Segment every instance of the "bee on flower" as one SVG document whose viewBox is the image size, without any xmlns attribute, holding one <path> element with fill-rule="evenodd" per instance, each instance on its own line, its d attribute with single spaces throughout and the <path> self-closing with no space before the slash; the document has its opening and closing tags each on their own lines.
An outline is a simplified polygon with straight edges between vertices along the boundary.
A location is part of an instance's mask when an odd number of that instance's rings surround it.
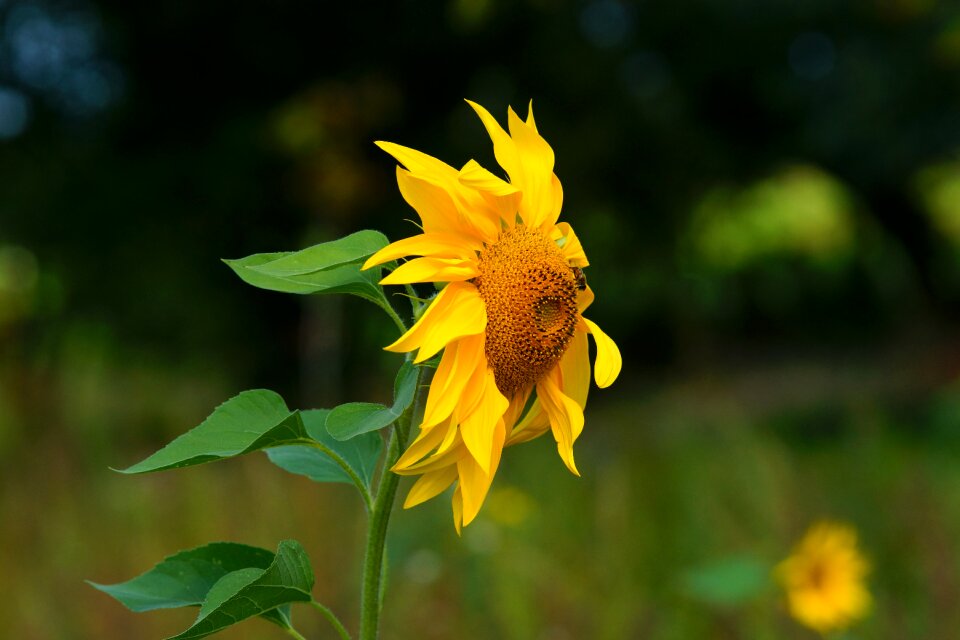
<svg viewBox="0 0 960 640">
<path fill-rule="evenodd" d="M 838 631 L 846 628 L 867 615 L 871 606 L 871 597 L 865 582 L 869 569 L 869 564 L 858 548 L 856 531 L 848 525 L 830 522 L 820 522 L 813 525 L 793 550 L 790 556 L 775 568 L 775 576 L 786 591 L 788 609 L 792 617 L 802 624 L 822 634 Z"/>
<path fill-rule="evenodd" d="M 419 214 L 423 232 L 385 247 L 369 258 L 364 269 L 414 255 L 383 279 L 380 284 L 438 283 L 443 287 L 411 329 L 386 349 L 400 353 L 418 350 L 413 362 L 420 363 L 443 351 L 428 397 L 418 436 L 392 468 L 398 474 L 420 476 L 405 499 L 405 509 L 431 499 L 456 483 L 453 499 L 454 522 L 458 531 L 477 517 L 498 467 L 503 447 L 531 440 L 550 431 L 557 443 L 559 456 L 570 471 L 578 475 L 572 447 L 582 431 L 590 378 L 587 336 L 593 336 L 597 350 L 593 376 L 599 388 L 611 385 L 623 365 L 617 346 L 596 324 L 582 315 L 594 298 L 583 271 L 590 263 L 570 224 L 558 221 L 562 202 L 562 187 L 554 172 L 554 152 L 538 132 L 531 107 L 525 121 L 508 109 L 508 134 L 484 107 L 468 101 L 491 137 L 496 159 L 510 180 L 501 179 L 472 160 L 458 170 L 429 155 L 393 143 L 377 142 L 378 146 L 398 160 L 397 179 L 402 196 Z"/>
</svg>

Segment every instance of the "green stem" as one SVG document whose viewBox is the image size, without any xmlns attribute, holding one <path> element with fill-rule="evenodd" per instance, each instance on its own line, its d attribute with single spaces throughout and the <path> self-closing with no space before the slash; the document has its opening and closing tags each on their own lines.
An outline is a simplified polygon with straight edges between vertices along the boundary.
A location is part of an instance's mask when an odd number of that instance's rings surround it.
<svg viewBox="0 0 960 640">
<path fill-rule="evenodd" d="M 369 521 L 363 571 L 363 579 L 361 602 L 360 640 L 376 640 L 378 636 L 379 614 L 379 597 L 386 533 L 399 480 L 399 476 L 389 470 L 399 457 L 400 446 L 398 442 L 397 428 L 391 431 L 386 458 L 372 512 Z"/>
<path fill-rule="evenodd" d="M 390 317 L 399 330 L 401 335 L 405 334 L 407 330 L 407 327 L 403 321 L 386 298 L 382 298 L 382 300 L 377 303 Z"/>
<path fill-rule="evenodd" d="M 321 451 L 330 458 L 349 476 L 361 495 L 363 502 L 368 513 L 373 509 L 373 499 L 365 483 L 356 473 L 353 469 L 340 455 L 321 443 L 311 440 L 298 440 L 299 443 L 316 448 Z"/>
<path fill-rule="evenodd" d="M 386 456 L 382 470 L 372 512 L 369 516 L 366 546 L 363 569 L 363 580 L 361 598 L 360 640 L 376 640 L 378 636 L 381 595 L 381 582 L 383 578 L 384 554 L 387 530 L 400 477 L 390 470 L 399 458 L 406 444 L 406 436 L 409 432 L 414 415 L 419 407 L 424 388 L 419 384 L 423 369 L 418 372 L 418 385 L 417 398 L 404 412 L 391 430 Z"/>
<path fill-rule="evenodd" d="M 344 626 L 332 611 L 327 607 L 316 601 L 311 600 L 310 604 L 321 612 L 321 613 L 333 627 L 337 632 L 342 640 L 352 640 L 350 635 Z"/>
<path fill-rule="evenodd" d="M 297 640 L 307 640 L 304 636 L 291 627 L 286 627 L 285 629 L 288 634 Z"/>
</svg>

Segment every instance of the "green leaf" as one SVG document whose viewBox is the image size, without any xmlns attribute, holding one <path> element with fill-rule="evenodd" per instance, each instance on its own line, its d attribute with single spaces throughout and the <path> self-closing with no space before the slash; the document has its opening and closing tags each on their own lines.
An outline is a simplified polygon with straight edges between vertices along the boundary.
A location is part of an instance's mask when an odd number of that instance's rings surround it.
<svg viewBox="0 0 960 640">
<path fill-rule="evenodd" d="M 193 465 L 231 457 L 266 448 L 304 440 L 308 437 L 299 412 L 289 410 L 279 395 L 269 390 L 254 390 L 243 392 L 219 406 L 209 417 L 196 427 L 180 436 L 146 459 L 120 472 L 130 474 L 151 472 Z"/>
<path fill-rule="evenodd" d="M 254 269 L 254 267 L 274 261 L 279 258 L 294 254 L 292 252 L 271 253 L 255 254 L 244 258 L 232 260 L 228 259 L 222 259 L 241 279 L 253 286 L 264 289 L 289 293 L 304 294 L 314 293 L 314 289 L 311 285 L 264 274 Z"/>
<path fill-rule="evenodd" d="M 147 572 L 126 582 L 110 585 L 105 585 L 89 582 L 92 586 L 112 596 L 133 611 L 140 612 L 158 609 L 200 605 L 215 582 L 228 573 L 243 568 L 254 567 L 264 569 L 269 566 L 275 554 L 269 550 L 236 543 L 218 542 L 175 554 L 166 558 Z"/>
<path fill-rule="evenodd" d="M 344 293 L 358 296 L 381 305 L 384 299 L 378 283 L 381 277 L 381 267 L 375 267 L 362 272 L 358 264 L 349 264 L 318 272 L 304 275 L 279 275 L 258 271 L 251 268 L 271 261 L 277 256 L 290 254 L 259 254 L 236 260 L 224 260 L 245 282 L 259 288 L 286 293 L 303 294 L 327 294 Z"/>
<path fill-rule="evenodd" d="M 277 447 L 267 450 L 267 455 L 273 463 L 289 472 L 306 476 L 318 482 L 336 482 L 355 483 L 354 479 L 342 465 L 346 465 L 363 484 L 369 490 L 382 448 L 382 440 L 377 433 L 369 433 L 345 442 L 338 441 L 331 437 L 326 428 L 329 410 L 311 410 L 300 413 L 309 436 L 327 451 L 311 445 L 294 445 Z"/>
<path fill-rule="evenodd" d="M 707 604 L 724 607 L 735 607 L 761 594 L 769 585 L 770 571 L 766 564 L 754 556 L 746 555 L 724 558 L 681 574 L 681 588 L 688 595 Z"/>
<path fill-rule="evenodd" d="M 295 602 L 308 602 L 312 600 L 311 593 L 314 583 L 314 576 L 305 551 L 296 541 L 288 540 L 280 543 L 272 563 L 265 569 L 251 567 L 231 572 L 222 577 L 209 591 L 196 621 L 190 628 L 167 640 L 187 640 L 206 637 L 251 616 L 262 615 L 282 606 Z"/>
<path fill-rule="evenodd" d="M 219 542 L 177 553 L 166 558 L 144 574 L 123 583 L 105 585 L 87 581 L 90 585 L 114 598 L 129 609 L 136 612 L 201 605 L 208 601 L 210 592 L 226 576 L 242 570 L 255 571 L 261 574 L 275 563 L 276 554 L 264 549 L 235 543 Z M 285 605 L 260 613 L 265 618 L 286 629 L 291 626 L 289 605 Z"/>
<path fill-rule="evenodd" d="M 362 272 L 360 262 L 388 244 L 388 239 L 379 232 L 366 230 L 358 232 L 332 242 L 325 243 L 297 252 L 289 252 L 257 254 L 236 260 L 224 260 L 244 281 L 256 287 L 281 292 L 301 294 L 321 293 L 325 294 L 346 293 L 360 296 L 379 305 L 386 304 L 379 282 L 382 268 L 376 267 Z"/>
<path fill-rule="evenodd" d="M 255 271 L 274 276 L 289 276 L 306 275 L 338 266 L 358 262 L 367 258 L 390 243 L 381 232 L 370 230 L 363 230 L 334 241 L 321 244 L 299 251 L 280 256 L 272 261 L 250 267 Z"/>
<path fill-rule="evenodd" d="M 419 376 L 417 367 L 406 361 L 400 368 L 395 383 L 395 403 L 389 408 L 381 404 L 360 402 L 347 403 L 332 409 L 327 419 L 326 429 L 337 440 L 348 440 L 362 434 L 381 429 L 395 422 L 413 401 Z"/>
</svg>

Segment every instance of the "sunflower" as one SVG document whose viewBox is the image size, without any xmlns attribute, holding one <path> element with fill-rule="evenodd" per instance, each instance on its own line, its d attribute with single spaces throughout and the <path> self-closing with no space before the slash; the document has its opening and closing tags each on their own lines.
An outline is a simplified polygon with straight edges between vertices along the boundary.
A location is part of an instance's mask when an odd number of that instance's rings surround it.
<svg viewBox="0 0 960 640">
<path fill-rule="evenodd" d="M 589 264 L 581 243 L 568 223 L 557 222 L 562 204 L 562 186 L 553 171 L 555 153 L 537 131 L 531 106 L 525 122 L 508 109 L 508 134 L 484 108 L 470 101 L 492 140 L 496 159 L 510 179 L 501 179 L 472 160 L 458 170 L 426 154 L 390 142 L 375 143 L 398 161 L 397 180 L 402 197 L 420 215 L 422 233 L 396 242 L 375 253 L 363 268 L 414 255 L 380 281 L 384 285 L 436 282 L 441 289 L 411 329 L 386 349 L 397 353 L 418 350 L 413 362 L 421 363 L 444 350 L 429 391 L 419 434 L 391 470 L 399 474 L 420 476 L 407 494 L 405 509 L 435 497 L 456 482 L 452 508 L 457 531 L 476 518 L 501 460 L 503 446 L 526 442 L 551 430 L 563 463 L 578 476 L 572 448 L 582 430 L 590 377 L 587 335 L 593 335 L 597 348 L 594 376 L 599 388 L 613 384 L 623 364 L 617 346 L 596 324 L 581 315 L 595 298 L 581 271 Z"/>
<path fill-rule="evenodd" d="M 788 607 L 791 615 L 799 622 L 820 633 L 842 630 L 867 614 L 871 604 L 870 594 L 865 584 L 865 577 L 869 570 L 869 564 L 858 549 L 856 532 L 850 526 L 829 522 L 820 522 L 811 527 L 789 557 L 778 565 L 774 572 L 787 593 Z"/>
</svg>

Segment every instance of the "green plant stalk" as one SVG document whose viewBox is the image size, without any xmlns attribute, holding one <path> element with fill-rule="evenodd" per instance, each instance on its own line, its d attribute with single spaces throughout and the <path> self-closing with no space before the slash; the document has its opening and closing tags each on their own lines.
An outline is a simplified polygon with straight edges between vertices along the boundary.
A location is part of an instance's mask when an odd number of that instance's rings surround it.
<svg viewBox="0 0 960 640">
<path fill-rule="evenodd" d="M 369 517 L 363 572 L 361 599 L 360 640 L 377 640 L 378 636 L 384 575 L 384 556 L 387 530 L 400 477 L 389 470 L 396 463 L 406 445 L 407 437 L 415 418 L 422 414 L 423 395 L 428 386 L 420 382 L 429 382 L 430 370 L 419 369 L 417 393 L 413 403 L 406 409 L 392 429 L 373 507 Z"/>
<path fill-rule="evenodd" d="M 377 303 L 389 316 L 402 335 L 407 331 L 407 327 L 403 321 L 393 308 L 387 299 L 384 296 L 381 301 Z"/>
<path fill-rule="evenodd" d="M 337 632 L 342 640 L 351 640 L 350 636 L 346 629 L 337 617 L 329 608 L 314 600 L 311 600 L 310 604 L 320 612 Z"/>
<path fill-rule="evenodd" d="M 321 451 L 330 458 L 349 476 L 361 495 L 367 513 L 370 513 L 373 507 L 373 499 L 365 483 L 358 477 L 356 473 L 342 457 L 332 450 L 320 443 L 310 440 L 297 440 L 297 443 L 316 448 Z"/>
<path fill-rule="evenodd" d="M 289 627 L 285 629 L 286 633 L 297 640 L 306 640 L 306 638 L 296 630 Z"/>
<path fill-rule="evenodd" d="M 363 578 L 361 598 L 360 640 L 376 640 L 378 636 L 380 605 L 379 596 L 381 585 L 383 560 L 387 530 L 394 500 L 400 477 L 389 470 L 400 456 L 397 428 L 393 428 L 391 433 L 387 450 L 387 454 L 372 512 L 369 519 L 363 570 Z"/>
</svg>

